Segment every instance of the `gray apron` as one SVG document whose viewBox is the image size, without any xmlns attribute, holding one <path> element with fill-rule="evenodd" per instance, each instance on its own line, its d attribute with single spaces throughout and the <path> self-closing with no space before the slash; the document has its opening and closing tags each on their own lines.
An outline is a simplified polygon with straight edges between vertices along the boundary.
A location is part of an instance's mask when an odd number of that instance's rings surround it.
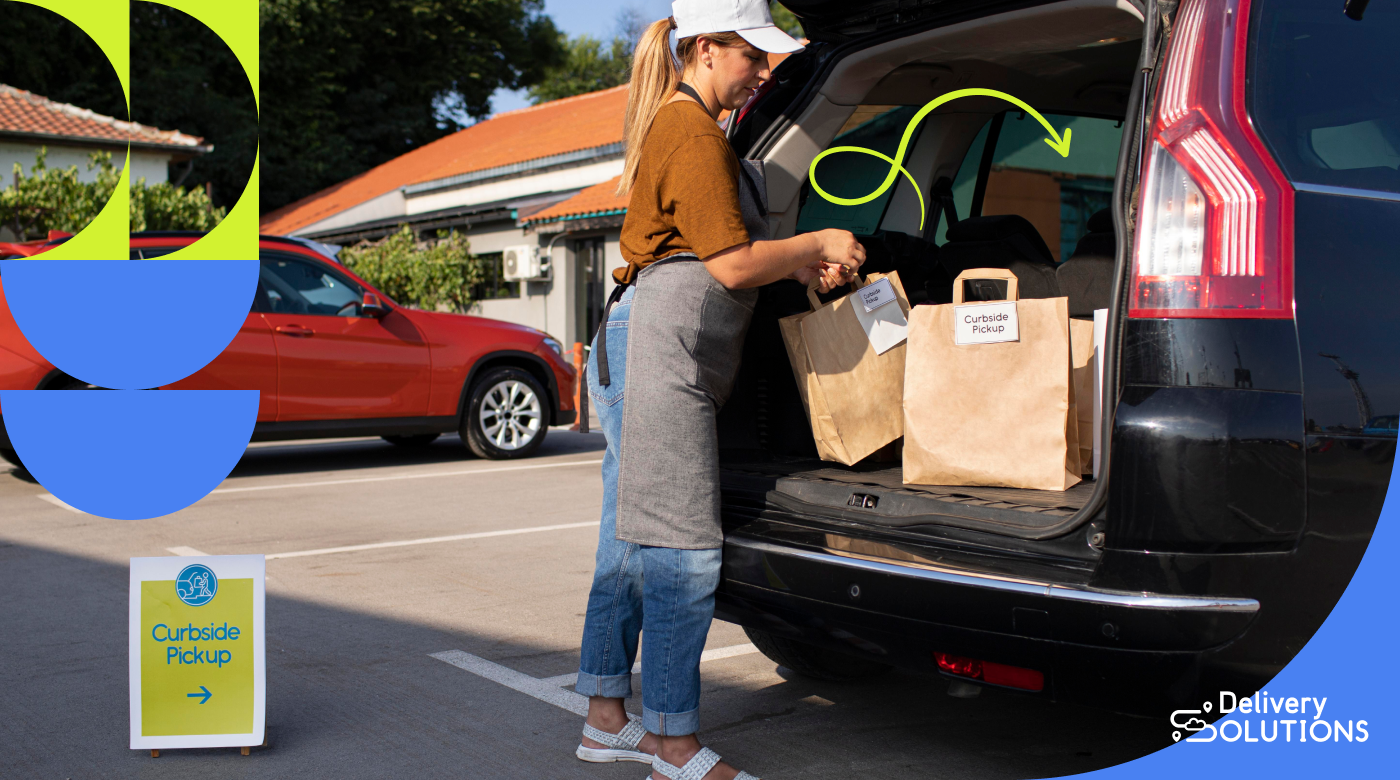
<svg viewBox="0 0 1400 780">
<path fill-rule="evenodd" d="M 758 289 L 730 291 L 716 281 L 694 254 L 674 255 L 645 267 L 638 275 L 630 315 L 626 362 L 628 375 L 621 433 L 616 538 L 643 545 L 682 549 L 708 549 L 722 546 L 716 415 L 731 393 Z M 752 241 L 768 238 L 766 192 L 762 162 L 743 160 L 738 185 L 741 214 Z"/>
</svg>

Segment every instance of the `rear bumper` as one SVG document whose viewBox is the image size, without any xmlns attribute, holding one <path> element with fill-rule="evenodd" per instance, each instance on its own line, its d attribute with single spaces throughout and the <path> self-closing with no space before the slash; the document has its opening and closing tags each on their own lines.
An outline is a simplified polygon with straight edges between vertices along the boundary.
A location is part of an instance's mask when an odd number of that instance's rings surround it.
<svg viewBox="0 0 1400 780">
<path fill-rule="evenodd" d="M 861 558 L 736 535 L 727 538 L 717 614 L 723 619 L 911 670 L 937 673 L 933 652 L 945 652 L 1039 670 L 1046 674 L 1046 693 L 1054 698 L 1161 716 L 1164 707 L 1196 692 L 1194 683 L 1212 652 L 1244 633 L 1259 612 L 1257 600 L 1114 591 Z"/>
</svg>

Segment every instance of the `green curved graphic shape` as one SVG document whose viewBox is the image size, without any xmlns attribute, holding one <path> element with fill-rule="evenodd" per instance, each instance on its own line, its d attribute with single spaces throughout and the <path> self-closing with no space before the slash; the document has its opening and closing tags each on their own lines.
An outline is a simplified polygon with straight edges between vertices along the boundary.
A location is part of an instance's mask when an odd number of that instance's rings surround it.
<svg viewBox="0 0 1400 780">
<path fill-rule="evenodd" d="M 127 4 L 116 2 L 96 3 L 89 0 L 19 0 L 46 9 L 69 21 L 90 37 L 108 59 L 116 74 L 124 94 L 128 120 L 130 116 L 129 49 L 129 24 Z M 115 162 L 123 163 L 120 178 L 108 200 L 90 222 L 69 241 L 46 252 L 45 259 L 99 259 L 124 260 L 129 257 L 129 185 L 130 159 L 129 148 L 126 152 L 114 154 Z"/>
<path fill-rule="evenodd" d="M 860 205 L 871 201 L 885 193 L 901 172 L 911 182 L 919 198 L 921 207 L 921 231 L 926 213 L 921 191 L 911 175 L 902 165 L 915 129 L 926 116 L 941 105 L 962 97 L 982 96 L 997 98 L 1010 102 L 1034 117 L 1047 131 L 1051 137 L 1043 140 L 1063 157 L 1068 157 L 1071 140 L 1071 129 L 1067 127 L 1062 137 L 1042 115 L 1024 101 L 1001 91 L 977 88 L 968 88 L 946 93 L 927 103 L 909 121 L 893 159 L 879 152 L 861 147 L 845 146 L 828 149 L 815 157 L 809 167 L 809 179 L 814 190 L 825 199 L 836 204 L 849 206 Z M 816 167 L 819 161 L 827 156 L 839 152 L 858 152 L 878 157 L 890 163 L 891 167 L 882 183 L 871 193 L 857 198 L 843 198 L 829 194 L 816 181 Z"/>
<path fill-rule="evenodd" d="M 216 4 L 203 0 L 149 0 L 184 12 L 207 26 L 229 46 L 248 76 L 256 104 L 259 108 L 259 0 L 236 0 Z M 112 63 L 125 94 L 130 114 L 129 2 L 118 0 L 97 3 L 92 0 L 19 0 L 50 10 L 75 24 L 95 41 Z M 126 260 L 129 256 L 130 215 L 129 210 L 129 150 L 118 186 L 97 216 L 71 240 L 45 253 L 45 259 L 97 259 Z M 259 206 L 259 153 L 243 195 L 220 224 L 194 244 L 170 255 L 165 259 L 248 259 L 257 257 Z"/>
<path fill-rule="evenodd" d="M 821 153 L 813 160 L 809 176 L 813 189 L 824 198 L 839 205 L 859 205 L 874 199 L 887 189 L 894 178 L 895 172 L 902 173 L 914 187 L 919 199 L 921 208 L 921 220 L 920 229 L 923 229 L 923 216 L 926 211 L 922 194 L 916 182 L 906 169 L 897 161 L 880 152 L 863 147 L 843 146 L 829 149 Z M 814 172 L 817 163 L 826 156 L 841 152 L 853 152 L 866 154 L 877 157 L 892 164 L 891 174 L 879 189 L 869 195 L 854 199 L 843 198 L 829 194 L 816 182 Z M 911 123 L 910 128 L 914 127 L 916 123 Z M 902 155 L 903 146 L 899 149 Z"/>
</svg>

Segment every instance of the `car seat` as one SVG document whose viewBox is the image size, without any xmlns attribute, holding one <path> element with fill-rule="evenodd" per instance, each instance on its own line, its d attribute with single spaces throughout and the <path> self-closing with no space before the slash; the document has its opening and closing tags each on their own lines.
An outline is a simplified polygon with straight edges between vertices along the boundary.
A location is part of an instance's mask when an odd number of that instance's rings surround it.
<svg viewBox="0 0 1400 780">
<path fill-rule="evenodd" d="M 1094 310 L 1110 308 L 1116 252 L 1116 242 L 1111 210 L 1103 209 L 1092 215 L 1087 224 L 1088 231 L 1079 241 L 1071 257 L 1055 271 L 1061 294 L 1067 296 L 1070 317 L 1092 318 Z"/>
<path fill-rule="evenodd" d="M 1031 223 L 1022 216 L 1012 214 L 968 218 L 951 224 L 947 230 L 948 241 L 939 249 L 939 259 L 950 279 L 971 268 L 996 268 L 1009 270 L 1017 276 L 1020 298 L 1052 298 L 1061 295 L 1055 272 L 1055 261 L 1044 241 Z"/>
</svg>

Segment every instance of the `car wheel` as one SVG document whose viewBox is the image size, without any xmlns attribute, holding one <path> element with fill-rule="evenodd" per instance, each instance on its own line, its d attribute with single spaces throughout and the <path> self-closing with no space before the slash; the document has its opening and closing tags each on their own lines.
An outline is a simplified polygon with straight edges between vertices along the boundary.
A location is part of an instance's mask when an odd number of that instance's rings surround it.
<svg viewBox="0 0 1400 780">
<path fill-rule="evenodd" d="M 827 681 L 852 681 L 873 677 L 891 670 L 889 666 L 802 642 L 797 641 L 745 626 L 744 631 L 762 654 L 776 663 L 802 676 Z"/>
<path fill-rule="evenodd" d="M 421 447 L 429 444 L 439 438 L 440 434 L 434 433 L 429 434 L 409 435 L 388 435 L 380 437 L 386 441 L 397 446 L 408 447 Z"/>
<path fill-rule="evenodd" d="M 22 469 L 25 468 L 16 451 L 12 449 L 4 448 L 0 448 L 0 458 Z"/>
<path fill-rule="evenodd" d="M 470 450 L 479 457 L 497 460 L 523 458 L 533 453 L 544 440 L 548 425 L 547 393 L 533 375 L 523 369 L 503 367 L 489 370 L 473 386 L 461 428 L 462 438 Z"/>
<path fill-rule="evenodd" d="M 93 385 L 74 379 L 65 377 L 58 383 L 47 389 L 66 390 L 80 390 L 99 389 Z M 14 449 L 0 448 L 0 458 L 21 469 L 25 469 L 24 464 Z"/>
</svg>

